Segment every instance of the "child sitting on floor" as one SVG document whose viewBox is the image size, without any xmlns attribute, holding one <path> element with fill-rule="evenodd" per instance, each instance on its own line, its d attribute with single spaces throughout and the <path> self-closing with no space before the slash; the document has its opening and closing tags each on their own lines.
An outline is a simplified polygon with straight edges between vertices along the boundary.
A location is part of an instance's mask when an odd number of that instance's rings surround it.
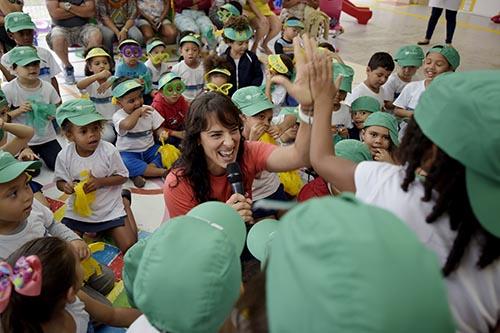
<svg viewBox="0 0 500 333">
<path fill-rule="evenodd" d="M 350 139 L 361 140 L 360 132 L 364 127 L 364 123 L 370 114 L 372 113 L 381 111 L 381 106 L 376 98 L 368 96 L 361 96 L 352 102 L 351 108 L 351 112 L 353 126 L 348 130 L 349 136 Z"/>
<path fill-rule="evenodd" d="M 214 54 L 210 54 L 205 58 L 203 63 L 205 72 L 205 89 L 208 91 L 214 91 L 219 92 L 225 95 L 228 95 L 230 90 L 233 86 L 230 82 L 231 74 L 231 66 L 226 57 Z"/>
<path fill-rule="evenodd" d="M 295 37 L 300 35 L 304 28 L 304 24 L 296 17 L 288 17 L 284 23 L 283 28 L 282 37 L 275 41 L 274 48 L 276 54 L 285 54 L 289 56 L 293 59 L 293 40 Z"/>
<path fill-rule="evenodd" d="M 159 79 L 164 73 L 168 72 L 169 68 L 167 62 L 169 58 L 169 53 L 167 52 L 165 43 L 161 39 L 157 38 L 154 38 L 147 42 L 146 48 L 146 52 L 148 56 L 148 59 L 145 63 L 152 75 L 152 85 L 153 93 L 152 91 L 153 99 L 158 89 L 158 83 Z"/>
</svg>

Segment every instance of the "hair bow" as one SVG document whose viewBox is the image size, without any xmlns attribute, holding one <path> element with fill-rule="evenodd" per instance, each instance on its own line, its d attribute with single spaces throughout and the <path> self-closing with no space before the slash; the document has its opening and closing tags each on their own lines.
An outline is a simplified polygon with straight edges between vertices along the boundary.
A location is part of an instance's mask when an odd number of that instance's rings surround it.
<svg viewBox="0 0 500 333">
<path fill-rule="evenodd" d="M 23 256 L 18 259 L 13 268 L 5 261 L 0 261 L 0 314 L 4 311 L 9 302 L 13 285 L 16 292 L 25 296 L 37 296 L 41 294 L 42 278 L 42 266 L 38 256 L 33 255 L 26 257 Z"/>
<path fill-rule="evenodd" d="M 150 56 L 151 58 L 151 62 L 155 65 L 157 65 L 161 63 L 162 62 L 166 62 L 169 58 L 170 57 L 168 52 L 164 52 L 166 53 L 161 53 L 152 55 Z"/>
<path fill-rule="evenodd" d="M 217 92 L 221 93 L 225 95 L 228 95 L 230 90 L 233 86 L 233 84 L 229 83 L 222 84 L 221 86 L 217 86 L 216 84 L 212 83 L 208 83 L 207 82 L 206 87 L 209 91 Z"/>
</svg>

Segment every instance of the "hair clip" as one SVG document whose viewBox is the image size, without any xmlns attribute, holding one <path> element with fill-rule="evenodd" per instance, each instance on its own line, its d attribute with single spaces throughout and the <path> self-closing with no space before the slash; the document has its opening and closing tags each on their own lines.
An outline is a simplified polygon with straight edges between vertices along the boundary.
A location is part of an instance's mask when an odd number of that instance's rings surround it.
<svg viewBox="0 0 500 333">
<path fill-rule="evenodd" d="M 12 286 L 14 286 L 14 290 L 18 293 L 25 296 L 37 296 L 41 294 L 42 276 L 42 265 L 37 255 L 32 255 L 27 257 L 21 256 L 12 268 L 6 261 L 0 261 L 0 313 L 2 313 L 8 305 L 12 291 Z"/>
<path fill-rule="evenodd" d="M 217 86 L 216 84 L 212 83 L 208 83 L 207 82 L 206 87 L 209 91 L 218 92 L 223 94 L 227 96 L 228 95 L 230 90 L 233 86 L 233 84 L 229 83 L 222 84 L 221 86 Z"/>
<path fill-rule="evenodd" d="M 166 53 L 161 53 L 152 55 L 150 56 L 151 58 L 151 62 L 155 65 L 161 64 L 160 63 L 168 60 L 169 58 L 170 57 L 168 52 L 164 52 Z"/>
</svg>

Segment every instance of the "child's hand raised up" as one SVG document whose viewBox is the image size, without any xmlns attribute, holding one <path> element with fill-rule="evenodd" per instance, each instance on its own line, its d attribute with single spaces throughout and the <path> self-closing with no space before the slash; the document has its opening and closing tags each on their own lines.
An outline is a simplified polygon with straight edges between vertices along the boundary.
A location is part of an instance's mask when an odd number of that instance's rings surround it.
<svg viewBox="0 0 500 333">
<path fill-rule="evenodd" d="M 143 105 L 134 112 L 136 112 L 140 113 L 140 117 L 147 117 L 154 109 L 152 107 L 145 105 Z"/>
<path fill-rule="evenodd" d="M 268 126 L 264 124 L 259 123 L 254 125 L 250 128 L 249 139 L 251 141 L 256 141 L 265 133 L 268 128 Z"/>
</svg>

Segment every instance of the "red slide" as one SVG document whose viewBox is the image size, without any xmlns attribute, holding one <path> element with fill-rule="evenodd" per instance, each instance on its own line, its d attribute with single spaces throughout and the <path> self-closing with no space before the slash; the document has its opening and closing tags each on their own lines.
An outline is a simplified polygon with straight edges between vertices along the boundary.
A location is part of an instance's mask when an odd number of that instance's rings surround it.
<svg viewBox="0 0 500 333">
<path fill-rule="evenodd" d="M 355 5 L 348 0 L 343 0 L 343 2 L 342 11 L 353 17 L 357 19 L 358 23 L 361 24 L 366 25 L 372 16 L 372 11 L 368 8 L 370 7 L 359 7 Z"/>
</svg>

